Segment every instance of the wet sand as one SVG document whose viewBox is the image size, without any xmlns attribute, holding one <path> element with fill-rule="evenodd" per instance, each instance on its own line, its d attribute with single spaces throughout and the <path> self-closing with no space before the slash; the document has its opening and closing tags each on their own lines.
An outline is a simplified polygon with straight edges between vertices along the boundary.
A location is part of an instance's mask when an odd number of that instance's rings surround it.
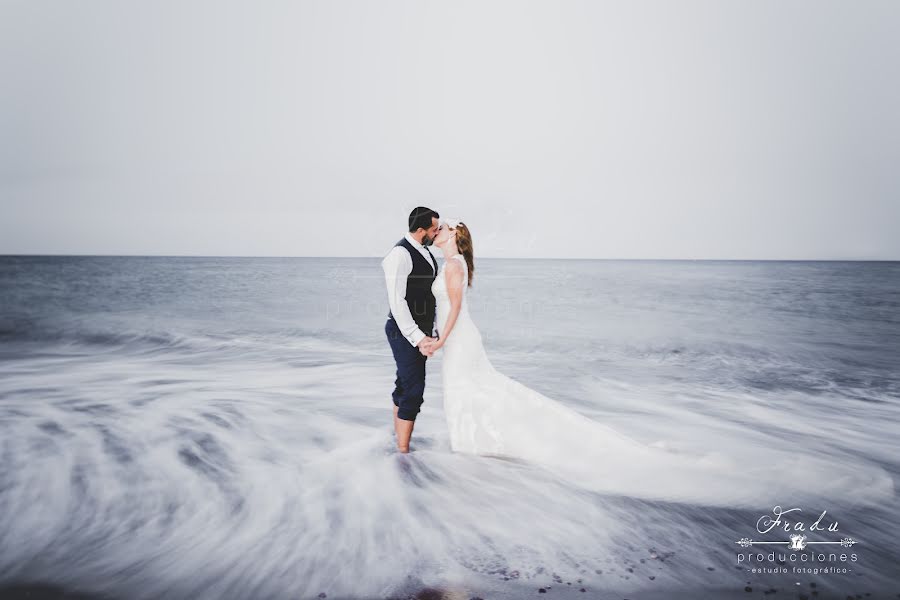
<svg viewBox="0 0 900 600">
<path fill-rule="evenodd" d="M 575 582 L 557 582 L 552 585 L 534 585 L 532 590 L 522 585 L 522 598 L 532 597 L 542 600 L 553 598 L 573 598 L 618 600 L 748 600 L 756 597 L 807 600 L 873 600 L 889 598 L 900 598 L 900 585 L 897 591 L 866 591 L 863 586 L 855 593 L 850 594 L 831 592 L 821 589 L 813 582 L 803 582 L 798 586 L 779 588 L 749 585 L 742 589 L 716 588 L 699 588 L 695 590 L 643 590 L 624 592 L 606 589 L 589 589 Z M 116 598 L 82 592 L 57 585 L 33 583 L 0 585 L 0 600 L 130 600 L 127 598 Z M 409 594 L 396 595 L 383 598 L 352 598 L 329 595 L 323 592 L 309 600 L 491 600 L 491 596 L 461 589 L 425 587 Z M 287 593 L 285 598 L 305 600 Z"/>
</svg>

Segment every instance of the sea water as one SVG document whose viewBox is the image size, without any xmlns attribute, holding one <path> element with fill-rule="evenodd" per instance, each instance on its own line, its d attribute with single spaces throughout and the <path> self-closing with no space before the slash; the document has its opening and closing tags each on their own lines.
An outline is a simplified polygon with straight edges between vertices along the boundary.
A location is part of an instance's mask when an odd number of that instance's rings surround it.
<svg viewBox="0 0 900 600">
<path fill-rule="evenodd" d="M 806 456 L 884 476 L 877 488 L 830 480 L 829 494 L 811 501 L 777 496 L 748 506 L 729 482 L 698 487 L 695 502 L 676 502 L 618 494 L 615 479 L 598 492 L 551 469 L 521 461 L 452 453 L 442 410 L 440 352 L 428 360 L 425 399 L 406 456 L 394 450 L 391 395 L 396 370 L 383 329 L 389 306 L 379 258 L 56 257 L 0 256 L 0 584 L 39 582 L 120 598 L 385 598 L 389 597 L 518 598 L 540 592 L 592 599 L 606 593 L 674 595 L 691 590 L 797 589 L 855 593 L 900 592 L 900 515 L 894 489 L 900 461 L 900 262 L 651 261 L 477 259 L 468 305 L 495 368 L 534 389 L 641 442 L 692 451 L 734 451 L 745 462 L 758 456 Z M 805 522 L 807 540 L 828 543 L 790 551 L 783 525 L 762 534 L 759 525 L 778 506 L 790 523 Z M 823 528 L 837 522 L 836 531 L 808 531 L 818 517 Z M 764 556 L 791 551 L 809 560 Z"/>
</svg>

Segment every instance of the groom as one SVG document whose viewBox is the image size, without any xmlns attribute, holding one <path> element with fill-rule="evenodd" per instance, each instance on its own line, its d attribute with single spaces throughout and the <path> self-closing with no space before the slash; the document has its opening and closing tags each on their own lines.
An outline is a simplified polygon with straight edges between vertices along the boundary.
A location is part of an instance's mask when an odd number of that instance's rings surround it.
<svg viewBox="0 0 900 600">
<path fill-rule="evenodd" d="M 417 207 L 409 215 L 407 232 L 384 258 L 382 262 L 386 283 L 390 308 L 385 330 L 397 367 L 393 395 L 394 411 L 394 424 L 398 448 L 401 453 L 408 453 L 410 440 L 416 417 L 420 411 L 425 387 L 425 364 L 432 351 L 430 347 L 438 338 L 434 330 L 435 312 L 435 299 L 430 289 L 438 270 L 437 262 L 427 247 L 432 244 L 438 232 L 439 213 L 425 207 Z"/>
</svg>

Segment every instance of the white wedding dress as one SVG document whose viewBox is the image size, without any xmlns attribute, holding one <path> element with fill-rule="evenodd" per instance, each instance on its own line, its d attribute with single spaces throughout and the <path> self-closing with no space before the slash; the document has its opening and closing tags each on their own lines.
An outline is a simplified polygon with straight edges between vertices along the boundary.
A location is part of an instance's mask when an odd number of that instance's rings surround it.
<svg viewBox="0 0 900 600">
<path fill-rule="evenodd" d="M 552 468 L 553 473 L 570 477 L 582 486 L 609 493 L 675 501 L 686 501 L 709 505 L 770 507 L 789 496 L 795 500 L 808 491 L 824 495 L 847 494 L 861 501 L 866 494 L 875 502 L 893 496 L 893 480 L 883 469 L 826 460 L 791 452 L 768 452 L 756 445 L 728 456 L 718 449 L 696 454 L 670 449 L 664 439 L 649 445 L 637 441 L 550 398 L 497 371 L 487 357 L 479 330 L 471 318 L 467 302 L 467 264 L 461 254 L 443 261 L 431 288 L 436 300 L 436 328 L 441 338 L 451 309 L 446 283 L 446 260 L 458 260 L 463 267 L 461 278 L 463 293 L 460 313 L 438 356 L 442 353 L 443 401 L 451 448 L 455 452 L 520 459 Z"/>
<path fill-rule="evenodd" d="M 468 267 L 463 255 L 453 255 L 463 267 L 461 278 L 463 293 L 460 313 L 443 347 L 442 376 L 445 414 L 449 429 L 451 448 L 458 452 L 520 458 L 544 463 L 571 462 L 572 456 L 571 437 L 582 435 L 594 440 L 594 450 L 601 446 L 610 451 L 628 447 L 632 453 L 649 452 L 649 448 L 635 442 L 497 371 L 487 357 L 480 333 L 469 313 L 467 298 Z M 431 288 L 436 300 L 436 319 L 438 335 L 442 337 L 451 306 L 446 284 L 445 260 Z M 595 439 L 601 432 L 605 440 Z"/>
</svg>

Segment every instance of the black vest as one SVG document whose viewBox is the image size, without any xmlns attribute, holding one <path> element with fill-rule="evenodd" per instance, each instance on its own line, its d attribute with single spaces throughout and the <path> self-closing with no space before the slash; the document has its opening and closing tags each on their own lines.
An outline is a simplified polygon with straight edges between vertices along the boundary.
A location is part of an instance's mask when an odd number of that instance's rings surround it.
<svg viewBox="0 0 900 600">
<path fill-rule="evenodd" d="M 404 237 L 394 245 L 403 246 L 409 253 L 412 259 L 412 270 L 407 278 L 406 287 L 406 301 L 413 319 L 419 328 L 428 336 L 432 336 L 435 318 L 436 302 L 431 287 L 435 279 L 438 268 L 435 258 L 429 253 L 433 268 L 421 253 Z M 393 318 L 392 314 L 389 310 L 388 317 Z"/>
</svg>

